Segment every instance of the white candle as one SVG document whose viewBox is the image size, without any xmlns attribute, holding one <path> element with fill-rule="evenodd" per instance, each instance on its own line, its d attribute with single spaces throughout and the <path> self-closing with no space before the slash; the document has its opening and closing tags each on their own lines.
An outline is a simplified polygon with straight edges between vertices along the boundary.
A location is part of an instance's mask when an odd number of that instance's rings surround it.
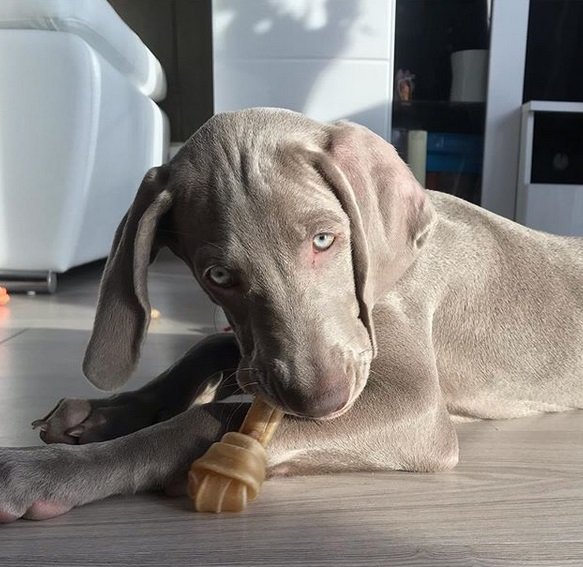
<svg viewBox="0 0 583 567">
<path fill-rule="evenodd" d="M 408 164 L 415 177 L 423 187 L 425 187 L 426 181 L 427 142 L 427 131 L 423 130 L 410 130 L 408 133 Z"/>
</svg>

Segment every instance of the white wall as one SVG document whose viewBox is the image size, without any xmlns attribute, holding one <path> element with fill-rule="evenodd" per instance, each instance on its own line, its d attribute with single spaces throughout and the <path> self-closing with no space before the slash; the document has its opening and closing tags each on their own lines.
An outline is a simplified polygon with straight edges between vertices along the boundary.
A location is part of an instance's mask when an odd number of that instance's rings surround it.
<svg viewBox="0 0 583 567">
<path fill-rule="evenodd" d="M 279 106 L 302 112 L 318 120 L 328 121 L 343 118 L 355 120 L 388 139 L 390 130 L 393 76 L 394 16 L 395 0 L 244 0 L 213 0 L 214 107 L 216 112 L 255 106 Z"/>
</svg>

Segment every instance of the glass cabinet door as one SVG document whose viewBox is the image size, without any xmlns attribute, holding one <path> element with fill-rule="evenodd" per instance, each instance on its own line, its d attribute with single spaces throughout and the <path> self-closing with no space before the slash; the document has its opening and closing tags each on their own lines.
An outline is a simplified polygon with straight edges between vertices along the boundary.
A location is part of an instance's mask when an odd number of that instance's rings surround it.
<svg viewBox="0 0 583 567">
<path fill-rule="evenodd" d="M 444 191 L 478 204 L 480 200 L 487 84 L 490 6 L 489 0 L 396 0 L 394 67 L 395 72 L 391 138 L 399 153 L 407 162 L 421 184 L 429 189 Z"/>
</svg>

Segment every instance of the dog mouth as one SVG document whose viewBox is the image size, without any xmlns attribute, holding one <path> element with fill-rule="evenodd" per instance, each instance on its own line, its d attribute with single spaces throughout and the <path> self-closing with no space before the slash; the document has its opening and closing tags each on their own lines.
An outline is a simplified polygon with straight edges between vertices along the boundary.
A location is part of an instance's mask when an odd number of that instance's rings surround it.
<svg viewBox="0 0 583 567">
<path fill-rule="evenodd" d="M 314 404 L 314 408 L 306 411 L 299 411 L 293 407 L 294 405 L 277 380 L 273 379 L 254 369 L 244 368 L 237 371 L 237 382 L 245 394 L 261 397 L 271 405 L 289 415 L 300 418 L 321 421 L 327 421 L 335 419 L 345 414 L 352 408 L 362 392 L 367 381 L 369 362 L 364 362 L 362 371 L 355 373 L 352 377 L 348 394 L 345 401 L 331 410 L 327 409 L 319 410 L 318 404 Z"/>
<path fill-rule="evenodd" d="M 329 421 L 337 418 L 348 412 L 353 406 L 356 401 L 357 397 L 349 398 L 343 406 L 336 410 L 329 413 L 322 414 L 322 415 L 310 413 L 304 413 L 298 412 L 290 408 L 288 404 L 262 392 L 260 396 L 264 398 L 269 404 L 289 415 L 302 419 L 317 421 Z"/>
<path fill-rule="evenodd" d="M 255 397 L 261 397 L 273 407 L 282 411 L 287 414 L 295 415 L 284 400 L 280 399 L 280 396 L 274 392 L 268 381 L 261 379 L 256 375 L 257 371 L 246 369 L 238 370 L 236 376 L 238 384 L 245 394 Z"/>
</svg>

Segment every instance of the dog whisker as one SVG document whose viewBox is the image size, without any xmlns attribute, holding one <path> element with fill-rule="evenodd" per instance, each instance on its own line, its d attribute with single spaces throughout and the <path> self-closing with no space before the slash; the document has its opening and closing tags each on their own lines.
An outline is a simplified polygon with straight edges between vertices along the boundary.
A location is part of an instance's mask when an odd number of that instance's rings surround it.
<svg viewBox="0 0 583 567">
<path fill-rule="evenodd" d="M 234 377 L 237 373 L 237 370 L 232 371 L 229 375 L 225 377 L 224 375 L 222 376 L 221 383 L 225 381 L 227 381 Z"/>
<path fill-rule="evenodd" d="M 240 402 L 233 408 L 230 414 L 227 419 L 227 425 L 226 430 L 228 431 L 235 428 L 231 427 L 234 418 L 241 408 L 245 407 L 250 405 L 249 402 Z"/>
</svg>

